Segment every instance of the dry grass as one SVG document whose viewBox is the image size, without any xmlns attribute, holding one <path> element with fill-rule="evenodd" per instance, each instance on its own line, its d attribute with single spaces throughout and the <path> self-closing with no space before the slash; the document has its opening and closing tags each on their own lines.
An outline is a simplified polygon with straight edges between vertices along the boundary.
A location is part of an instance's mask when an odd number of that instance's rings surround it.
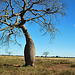
<svg viewBox="0 0 75 75">
<path fill-rule="evenodd" d="M 24 64 L 24 57 L 14 56 L 0 56 L 0 75 L 75 75 L 75 63 L 74 65 L 75 61 L 75 58 L 50 58 L 36 57 L 35 66 L 33 67 L 27 66 L 29 67 L 22 67 Z M 20 65 L 16 67 L 16 66 L 13 65 Z"/>
</svg>

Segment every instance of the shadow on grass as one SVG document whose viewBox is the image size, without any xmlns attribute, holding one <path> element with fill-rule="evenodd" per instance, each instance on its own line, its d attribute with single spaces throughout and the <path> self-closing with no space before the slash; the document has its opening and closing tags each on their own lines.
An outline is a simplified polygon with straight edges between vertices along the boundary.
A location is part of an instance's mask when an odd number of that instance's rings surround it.
<svg viewBox="0 0 75 75">
<path fill-rule="evenodd" d="M 21 65 L 17 64 L 11 64 L 13 65 L 9 64 L 4 64 L 1 66 L 8 66 L 19 67 L 23 67 Z"/>
</svg>

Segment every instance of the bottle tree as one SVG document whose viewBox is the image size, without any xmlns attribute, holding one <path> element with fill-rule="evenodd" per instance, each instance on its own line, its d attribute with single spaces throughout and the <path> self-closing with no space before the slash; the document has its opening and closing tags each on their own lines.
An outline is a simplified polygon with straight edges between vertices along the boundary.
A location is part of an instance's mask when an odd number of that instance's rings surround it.
<svg viewBox="0 0 75 75">
<path fill-rule="evenodd" d="M 41 29 L 45 34 L 48 33 L 50 34 L 50 38 L 52 39 L 54 38 L 57 31 L 55 23 L 56 23 L 60 15 L 63 16 L 65 15 L 65 5 L 63 1 L 64 0 L 0 0 L 0 33 L 1 31 L 0 40 L 0 44 L 5 46 L 6 45 L 10 44 L 12 41 L 13 39 L 14 43 L 20 44 L 17 41 L 16 37 L 18 36 L 23 33 L 21 32 L 22 30 L 24 34 L 26 39 L 26 44 L 24 50 L 25 66 L 31 65 L 29 66 L 34 66 L 35 56 L 35 48 L 34 43 L 27 29 L 26 30 L 26 26 L 27 22 L 35 22 L 37 26 L 38 23 L 40 25 L 42 29 Z"/>
</svg>

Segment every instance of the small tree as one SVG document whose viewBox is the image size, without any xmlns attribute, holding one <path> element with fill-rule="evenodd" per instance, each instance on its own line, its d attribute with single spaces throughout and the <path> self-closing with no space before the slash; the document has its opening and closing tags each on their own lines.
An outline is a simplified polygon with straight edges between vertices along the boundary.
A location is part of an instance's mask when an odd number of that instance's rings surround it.
<svg viewBox="0 0 75 75">
<path fill-rule="evenodd" d="M 13 53 L 10 51 L 5 51 L 10 57 L 10 53 L 11 54 Z"/>
<path fill-rule="evenodd" d="M 27 25 L 29 21 L 30 25 L 32 21 L 33 22 L 40 25 L 42 29 L 40 29 L 44 31 L 43 32 L 45 35 L 46 33 L 50 34 L 50 39 L 54 39 L 56 32 L 58 31 L 55 26 L 57 21 L 58 21 L 59 14 L 60 15 L 62 16 L 65 15 L 65 6 L 63 0 L 0 0 L 0 29 L 1 33 L 0 38 L 0 42 L 1 46 L 4 45 L 2 46 L 8 45 L 6 46 L 10 45 L 10 42 L 11 44 L 13 40 L 15 44 L 16 43 L 19 44 L 17 40 L 17 38 L 21 36 L 22 34 L 22 30 L 24 34 L 26 39 L 26 44 L 24 49 L 24 53 L 25 63 L 26 66 L 29 65 L 33 66 L 34 65 L 35 57 L 35 46 L 33 41 L 27 29 L 26 28 L 26 23 Z"/>
<path fill-rule="evenodd" d="M 42 54 L 45 55 L 46 58 L 47 56 L 49 53 L 50 52 L 45 52 Z"/>
</svg>

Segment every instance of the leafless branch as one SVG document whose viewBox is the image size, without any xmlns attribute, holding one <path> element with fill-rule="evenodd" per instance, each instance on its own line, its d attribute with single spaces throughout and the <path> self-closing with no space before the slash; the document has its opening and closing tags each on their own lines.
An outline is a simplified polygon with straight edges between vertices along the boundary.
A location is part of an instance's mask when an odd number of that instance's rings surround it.
<svg viewBox="0 0 75 75">
<path fill-rule="evenodd" d="M 6 24 L 6 25 L 10 25 L 10 24 L 4 21 L 1 21 L 0 19 L 0 22 Z"/>
<path fill-rule="evenodd" d="M 16 24 L 17 23 L 19 19 L 19 15 L 16 20 Z"/>
<path fill-rule="evenodd" d="M 40 25 L 43 31 L 44 30 L 46 35 L 46 33 L 49 33 L 50 34 L 52 38 L 54 38 L 56 30 L 54 23 L 55 25 L 55 23 L 51 21 L 53 21 L 53 18 L 55 22 L 59 19 L 57 19 L 58 16 L 56 15 L 65 15 L 64 10 L 64 4 L 60 2 L 62 1 L 60 0 L 9 0 L 9 3 L 7 0 L 2 1 L 4 2 L 5 1 L 6 4 L 5 8 L 1 9 L 0 10 L 1 10 L 0 13 L 0 29 L 1 33 L 3 30 L 4 32 L 3 35 L 4 37 L 5 35 L 4 33 L 6 32 L 10 33 L 9 34 L 7 38 L 11 39 L 10 38 L 9 36 L 14 35 L 15 41 L 17 44 L 18 44 L 16 40 L 17 40 L 16 38 L 17 34 L 20 35 L 19 32 L 21 31 L 17 32 L 16 28 L 18 28 L 19 31 L 19 28 L 27 22 L 32 21 Z M 17 11 L 16 12 L 16 8 L 18 8 L 18 6 L 22 9 Z M 0 6 L 3 7 L 3 5 Z M 14 5 L 13 3 L 14 1 Z M 22 6 L 21 4 L 22 2 Z M 10 9 L 11 7 L 11 11 Z M 8 13 L 9 11 L 9 15 Z"/>
<path fill-rule="evenodd" d="M 25 10 L 26 6 L 26 0 L 22 0 L 24 3 L 23 9 Z"/>
<path fill-rule="evenodd" d="M 0 12 L 0 14 L 6 10 L 9 6 L 9 3 L 6 8 Z"/>
<path fill-rule="evenodd" d="M 10 1 L 10 5 L 12 10 L 12 14 L 14 14 L 14 9 L 12 5 L 11 0 L 8 1 Z"/>
<path fill-rule="evenodd" d="M 19 2 L 14 0 L 15 3 L 21 8 L 23 7 L 19 4 Z"/>
</svg>

